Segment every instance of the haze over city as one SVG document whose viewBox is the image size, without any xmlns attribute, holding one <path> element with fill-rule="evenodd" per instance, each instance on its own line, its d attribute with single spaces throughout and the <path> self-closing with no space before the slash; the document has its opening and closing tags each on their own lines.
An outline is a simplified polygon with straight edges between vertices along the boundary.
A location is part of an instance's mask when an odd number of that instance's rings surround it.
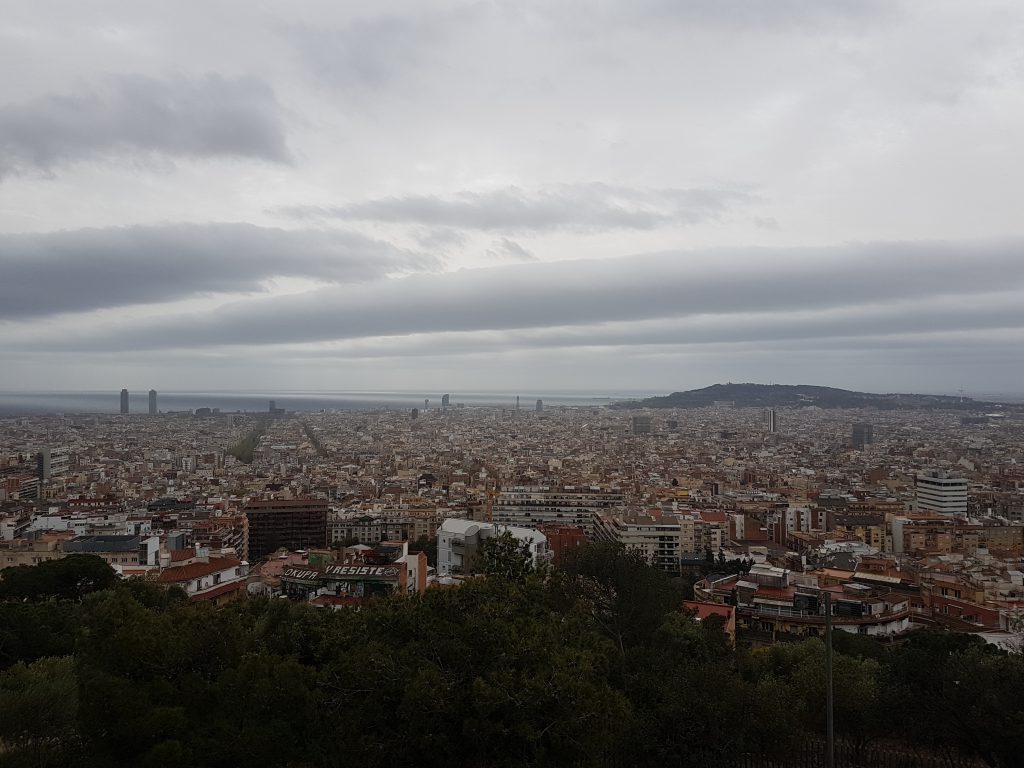
<svg viewBox="0 0 1024 768">
<path fill-rule="evenodd" d="M 1012 392 L 1020 388 L 1024 264 L 1017 183 L 1024 159 L 1024 68 L 1019 51 L 1024 13 L 1016 2 L 644 2 L 624 3 L 380 2 L 371 6 L 323 3 L 5 3 L 0 62 L 7 73 L 0 91 L 0 389 L 292 388 L 339 389 L 625 388 L 670 392 L 720 381 L 807 382 L 875 391 Z"/>
</svg>

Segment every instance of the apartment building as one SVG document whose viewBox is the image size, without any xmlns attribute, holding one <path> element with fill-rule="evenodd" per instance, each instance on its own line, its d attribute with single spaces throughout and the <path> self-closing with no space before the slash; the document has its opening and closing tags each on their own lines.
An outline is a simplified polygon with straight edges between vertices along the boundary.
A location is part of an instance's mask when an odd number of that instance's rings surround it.
<svg viewBox="0 0 1024 768">
<path fill-rule="evenodd" d="M 320 547 L 326 545 L 328 506 L 326 501 L 318 499 L 274 499 L 249 502 L 243 510 L 246 520 L 246 547 L 245 558 L 250 561 L 260 560 L 281 548 L 292 550 Z"/>
<path fill-rule="evenodd" d="M 682 556 L 696 552 L 696 518 L 688 515 L 646 514 L 628 515 L 596 515 L 594 521 L 594 539 L 619 543 L 627 548 L 641 552 L 651 564 L 668 573 L 676 574 L 680 573 L 680 563 Z"/>
<path fill-rule="evenodd" d="M 536 486 L 520 486 L 501 491 L 494 501 L 492 514 L 494 522 L 525 528 L 535 528 L 550 524 L 572 526 L 582 528 L 591 539 L 594 533 L 594 516 L 623 510 L 623 494 L 617 490 L 596 486 L 583 487 L 569 486 L 554 487 Z"/>
</svg>

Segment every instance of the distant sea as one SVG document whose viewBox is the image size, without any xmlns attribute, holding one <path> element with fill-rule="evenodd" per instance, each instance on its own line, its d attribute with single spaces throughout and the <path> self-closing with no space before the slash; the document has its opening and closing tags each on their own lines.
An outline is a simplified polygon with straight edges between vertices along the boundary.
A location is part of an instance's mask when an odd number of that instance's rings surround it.
<svg viewBox="0 0 1024 768">
<path fill-rule="evenodd" d="M 222 412 L 266 412 L 272 399 L 277 407 L 290 411 L 309 411 L 398 410 L 424 407 L 424 399 L 429 399 L 429 408 L 440 408 L 442 392 L 295 391 L 211 391 L 203 392 L 181 391 L 158 392 L 159 412 L 193 411 L 199 408 L 218 408 Z M 120 406 L 120 390 L 111 391 L 61 392 L 0 392 L 0 416 L 46 414 L 118 413 Z M 533 410 L 538 399 L 542 400 L 545 407 L 607 405 L 615 401 L 636 399 L 650 396 L 650 392 L 625 392 L 609 393 L 569 391 L 524 392 L 494 392 L 451 393 L 451 406 L 478 407 L 482 406 L 515 408 L 517 393 L 522 410 Z M 130 414 L 148 414 L 148 391 L 130 392 Z"/>
</svg>

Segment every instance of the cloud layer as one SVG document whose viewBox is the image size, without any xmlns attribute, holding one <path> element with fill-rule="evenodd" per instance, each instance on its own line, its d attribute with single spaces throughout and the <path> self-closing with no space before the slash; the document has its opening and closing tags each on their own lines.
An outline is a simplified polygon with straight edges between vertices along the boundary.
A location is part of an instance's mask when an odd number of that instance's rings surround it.
<svg viewBox="0 0 1024 768">
<path fill-rule="evenodd" d="M 138 304 L 173 301 L 199 295 L 264 291 L 264 281 L 276 277 L 299 277 L 334 283 L 351 283 L 377 279 L 392 273 L 438 268 L 438 262 L 430 256 L 408 251 L 351 232 L 304 230 L 292 231 L 241 224 L 175 225 L 97 229 L 41 234 L 0 235 L 0 320 L 12 320 Z"/>
<path fill-rule="evenodd" d="M 0 176 L 31 171 L 52 172 L 57 166 L 80 160 L 108 157 L 126 152 L 188 158 L 243 157 L 283 163 L 289 159 L 283 120 L 273 92 L 267 84 L 254 77 L 226 78 L 216 74 L 194 79 L 182 78 L 159 79 L 140 75 L 123 75 L 107 78 L 96 87 L 70 94 L 48 94 L 26 102 L 0 106 Z"/>
<path fill-rule="evenodd" d="M 1016 299 L 1024 284 L 1024 244 L 1018 241 L 954 243 L 883 243 L 812 249 L 771 249 L 668 253 L 608 260 L 535 263 L 434 275 L 418 274 L 357 287 L 338 285 L 295 296 L 258 298 L 228 304 L 208 313 L 164 317 L 152 322 L 53 339 L 61 347 L 143 349 L 258 344 L 293 344 L 445 333 L 514 332 L 560 329 L 551 339 L 538 338 L 540 346 L 619 346 L 633 344 L 703 343 L 854 336 L 887 336 L 940 330 L 1002 328 L 1024 329 L 1024 313 Z"/>
<path fill-rule="evenodd" d="M 348 221 L 366 221 L 451 227 L 472 230 L 530 233 L 563 230 L 594 232 L 618 229 L 650 230 L 660 227 L 689 225 L 720 216 L 731 207 L 757 199 L 749 193 L 719 189 L 635 189 L 595 182 L 584 184 L 564 184 L 528 191 L 514 187 L 484 192 L 463 191 L 449 198 L 429 195 L 414 195 L 377 199 L 337 206 L 295 206 L 286 208 L 281 212 L 300 218 L 333 218 Z"/>
</svg>

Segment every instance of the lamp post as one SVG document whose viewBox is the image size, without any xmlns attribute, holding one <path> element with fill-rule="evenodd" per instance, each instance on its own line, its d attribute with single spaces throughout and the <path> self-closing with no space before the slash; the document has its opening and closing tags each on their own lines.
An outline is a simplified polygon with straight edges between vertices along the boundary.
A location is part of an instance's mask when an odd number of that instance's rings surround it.
<svg viewBox="0 0 1024 768">
<path fill-rule="evenodd" d="M 833 680 L 833 648 L 831 594 L 825 591 L 824 598 L 826 641 L 826 759 L 825 764 L 827 768 L 834 768 L 834 753 L 835 749 L 833 705 L 834 701 Z"/>
</svg>

